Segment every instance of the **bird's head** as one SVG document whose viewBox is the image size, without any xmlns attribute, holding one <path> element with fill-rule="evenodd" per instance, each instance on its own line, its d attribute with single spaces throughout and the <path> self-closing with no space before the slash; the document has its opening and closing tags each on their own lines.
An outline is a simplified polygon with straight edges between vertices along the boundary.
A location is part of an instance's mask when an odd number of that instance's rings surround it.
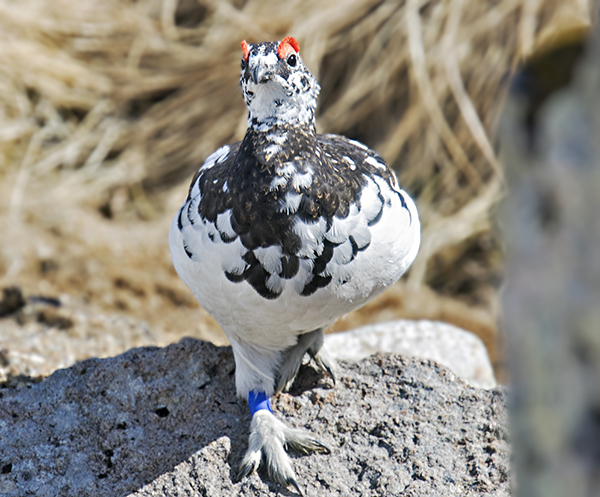
<svg viewBox="0 0 600 497">
<path fill-rule="evenodd" d="M 242 49 L 241 72 L 240 81 L 244 99 L 248 108 L 248 118 L 249 126 L 259 129 L 268 129 L 274 125 L 300 125 L 309 124 L 314 125 L 314 121 L 317 98 L 320 88 L 314 77 L 304 65 L 299 54 L 299 45 L 293 37 L 286 37 L 280 42 L 272 42 L 248 44 L 245 40 L 241 42 Z"/>
</svg>

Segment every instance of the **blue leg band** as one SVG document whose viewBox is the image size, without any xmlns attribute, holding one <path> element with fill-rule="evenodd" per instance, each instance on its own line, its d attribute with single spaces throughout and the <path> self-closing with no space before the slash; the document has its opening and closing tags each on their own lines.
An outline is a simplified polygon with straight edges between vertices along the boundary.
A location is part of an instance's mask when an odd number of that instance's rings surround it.
<svg viewBox="0 0 600 497">
<path fill-rule="evenodd" d="M 273 414 L 270 398 L 263 392 L 259 391 L 250 391 L 248 395 L 248 404 L 252 418 L 256 412 L 260 410 L 267 410 Z"/>
</svg>

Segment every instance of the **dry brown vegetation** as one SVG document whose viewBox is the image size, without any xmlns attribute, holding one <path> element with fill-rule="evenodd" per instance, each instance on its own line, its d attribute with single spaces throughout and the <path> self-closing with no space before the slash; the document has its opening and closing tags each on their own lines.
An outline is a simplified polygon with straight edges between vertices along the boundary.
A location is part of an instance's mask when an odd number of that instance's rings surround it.
<svg viewBox="0 0 600 497">
<path fill-rule="evenodd" d="M 245 131 L 245 109 L 238 89 L 239 41 L 277 40 L 290 33 L 300 41 L 303 59 L 322 84 L 318 121 L 319 130 L 344 134 L 376 148 L 397 172 L 403 187 L 417 197 L 423 226 L 422 249 L 408 277 L 371 304 L 336 324 L 335 330 L 396 317 L 443 319 L 478 333 L 497 360 L 497 294 L 502 272 L 501 248 L 493 227 L 493 210 L 504 188 L 494 142 L 495 130 L 512 73 L 519 61 L 564 39 L 580 36 L 591 20 L 588 0 L 333 0 L 325 1 L 109 0 L 102 2 L 87 0 L 0 0 L 0 286 L 19 285 L 26 295 L 60 296 L 66 313 L 119 314 L 146 321 L 152 337 L 124 336 L 123 327 L 77 328 L 80 348 L 50 366 L 28 367 L 39 373 L 87 356 L 111 354 L 136 344 L 165 344 L 187 334 L 224 342 L 216 324 L 198 306 L 172 270 L 166 237 L 170 219 L 183 198 L 189 179 L 207 156 L 220 145 L 240 139 Z M 33 327 L 28 335 L 10 327 L 0 321 L 0 348 L 34 352 L 43 359 L 51 348 Z M 112 346 L 93 334 L 115 334 Z"/>
</svg>

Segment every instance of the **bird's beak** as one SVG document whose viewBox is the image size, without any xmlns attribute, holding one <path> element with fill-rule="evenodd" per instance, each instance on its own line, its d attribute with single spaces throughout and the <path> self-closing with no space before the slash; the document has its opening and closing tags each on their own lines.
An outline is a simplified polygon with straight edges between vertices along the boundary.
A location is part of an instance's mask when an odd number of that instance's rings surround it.
<svg viewBox="0 0 600 497">
<path fill-rule="evenodd" d="M 264 67 L 258 66 L 253 69 L 251 74 L 253 82 L 258 85 L 260 83 L 264 83 L 268 81 L 272 75 L 271 71 Z"/>
</svg>

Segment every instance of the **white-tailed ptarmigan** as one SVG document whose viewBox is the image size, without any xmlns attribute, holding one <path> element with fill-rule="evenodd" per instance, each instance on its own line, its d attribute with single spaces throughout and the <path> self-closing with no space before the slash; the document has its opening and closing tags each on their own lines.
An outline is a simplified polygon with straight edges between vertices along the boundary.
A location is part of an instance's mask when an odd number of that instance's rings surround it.
<svg viewBox="0 0 600 497">
<path fill-rule="evenodd" d="M 240 466 L 240 477 L 248 475 L 264 463 L 271 478 L 284 486 L 291 485 L 299 490 L 286 448 L 309 452 L 328 452 L 328 448 L 306 431 L 290 428 L 272 414 L 270 399 L 276 393 L 290 387 L 307 352 L 319 370 L 334 375 L 333 363 L 322 352 L 323 329 L 340 317 L 366 303 L 400 278 L 415 258 L 420 243 L 420 226 L 415 203 L 398 185 L 394 174 L 377 154 L 361 143 L 336 135 L 315 133 L 315 112 L 320 86 L 299 57 L 299 44 L 289 36 L 280 42 L 249 44 L 242 41 L 241 88 L 248 110 L 248 127 L 243 141 L 222 147 L 208 157 L 193 179 L 186 200 L 173 219 L 169 235 L 170 249 L 177 272 L 202 305 L 219 322 L 230 341 L 236 361 L 236 385 L 238 395 L 247 399 L 252 417 L 249 448 Z"/>
</svg>

